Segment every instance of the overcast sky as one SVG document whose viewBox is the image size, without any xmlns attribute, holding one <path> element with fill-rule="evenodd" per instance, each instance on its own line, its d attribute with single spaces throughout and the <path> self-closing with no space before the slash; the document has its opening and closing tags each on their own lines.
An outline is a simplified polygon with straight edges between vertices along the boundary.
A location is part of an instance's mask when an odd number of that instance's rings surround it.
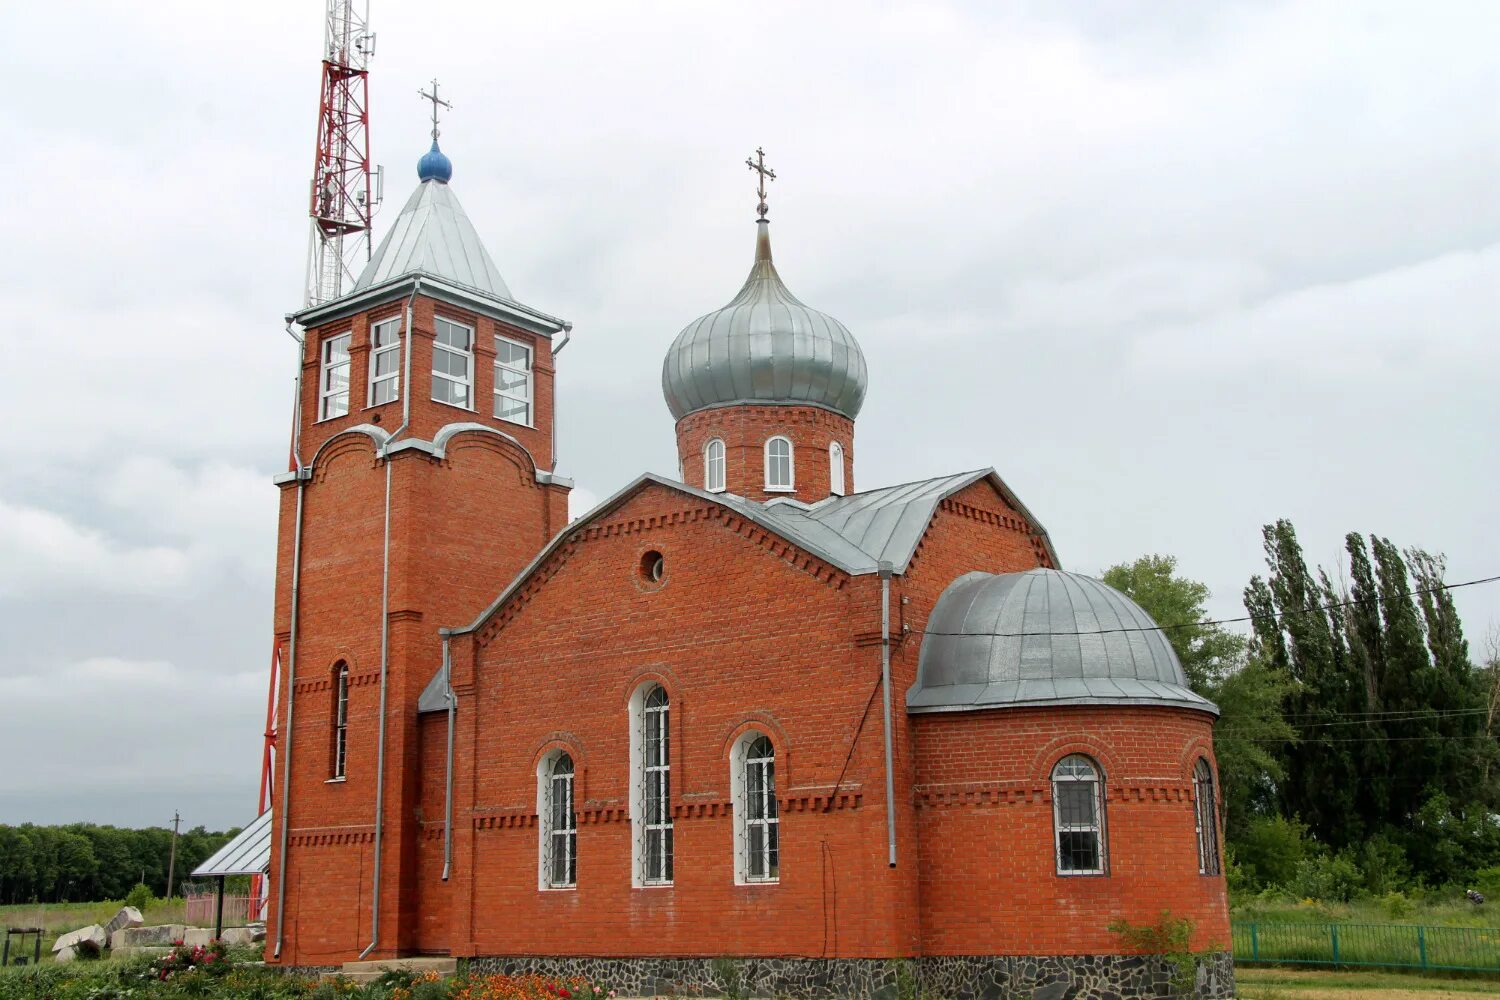
<svg viewBox="0 0 1500 1000">
<path fill-rule="evenodd" d="M 751 263 L 755 195 L 744 157 L 761 144 L 775 170 L 770 211 L 779 270 L 798 297 L 846 322 L 868 355 L 871 385 L 856 437 L 858 487 L 994 466 L 1049 529 L 1066 568 L 1089 573 L 1148 552 L 1168 552 L 1213 589 L 1212 612 L 1235 616 L 1246 580 L 1261 569 L 1260 525 L 1290 516 L 1311 559 L 1333 565 L 1349 529 L 1447 553 L 1451 581 L 1500 573 L 1496 512 L 1500 281 L 1500 8 L 1491 3 L 1360 3 L 590 4 L 375 0 L 372 151 L 388 172 L 380 236 L 410 191 L 428 127 L 416 90 L 436 74 L 456 106 L 442 130 L 458 193 L 516 297 L 577 326 L 559 365 L 561 467 L 585 507 L 646 470 L 676 474 L 672 421 L 660 395 L 660 358 L 682 326 L 733 296 Z M 8 4 L 0 16 L 1 315 L 6 319 L 0 509 L 0 822 L 84 821 L 235 826 L 253 816 L 270 649 L 277 471 L 285 466 L 295 355 L 279 318 L 301 304 L 322 27 L 319 1 Z M 1500 625 L 1500 585 L 1458 592 L 1471 643 Z"/>
</svg>

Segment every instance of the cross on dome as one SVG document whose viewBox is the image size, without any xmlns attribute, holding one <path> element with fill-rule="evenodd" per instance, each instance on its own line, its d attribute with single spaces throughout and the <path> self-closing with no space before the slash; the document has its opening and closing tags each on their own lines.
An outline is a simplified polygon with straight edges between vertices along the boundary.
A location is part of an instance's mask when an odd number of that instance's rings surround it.
<svg viewBox="0 0 1500 1000">
<path fill-rule="evenodd" d="M 761 220 L 765 220 L 768 213 L 766 181 L 776 179 L 775 171 L 765 165 L 763 147 L 757 147 L 754 159 L 749 158 L 745 161 L 748 167 L 759 174 L 757 191 L 759 198 L 758 215 Z"/>
<path fill-rule="evenodd" d="M 434 78 L 431 82 L 431 94 L 419 88 L 419 97 L 432 103 L 431 119 L 432 123 L 431 133 L 432 145 L 429 151 L 420 158 L 418 165 L 418 174 L 421 181 L 435 180 L 446 184 L 451 178 L 453 169 L 451 160 L 441 151 L 438 144 L 439 131 L 439 106 L 451 110 L 453 104 L 440 98 L 438 81 Z"/>
</svg>

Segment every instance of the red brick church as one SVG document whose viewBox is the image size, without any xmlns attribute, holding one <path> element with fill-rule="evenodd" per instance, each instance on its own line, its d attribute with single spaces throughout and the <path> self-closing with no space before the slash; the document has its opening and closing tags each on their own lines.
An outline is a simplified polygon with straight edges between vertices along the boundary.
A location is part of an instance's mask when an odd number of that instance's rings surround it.
<svg viewBox="0 0 1500 1000">
<path fill-rule="evenodd" d="M 732 957 L 756 995 L 863 996 L 888 992 L 903 967 L 949 998 L 1150 996 L 1164 979 L 1163 963 L 1128 955 L 1110 921 L 1155 922 L 1164 910 L 1194 920 L 1201 996 L 1229 996 L 1228 921 L 1215 799 L 1214 706 L 1191 692 L 1173 651 L 1138 605 L 1097 580 L 1062 570 L 1048 532 L 993 469 L 860 490 L 855 481 L 855 421 L 867 399 L 866 361 L 847 327 L 793 297 L 774 268 L 763 186 L 749 277 L 727 305 L 690 323 L 667 349 L 661 379 L 681 458 L 677 479 L 645 473 L 579 519 L 568 520 L 569 481 L 556 468 L 554 379 L 572 326 L 513 296 L 449 183 L 453 165 L 435 144 L 419 165 L 420 182 L 351 291 L 294 317 L 303 330 L 294 471 L 281 477 L 276 629 L 287 667 L 278 705 L 282 778 L 274 821 L 267 961 L 303 968 L 412 955 L 468 956 L 472 968 L 590 974 L 626 995 L 700 988 Z"/>
</svg>

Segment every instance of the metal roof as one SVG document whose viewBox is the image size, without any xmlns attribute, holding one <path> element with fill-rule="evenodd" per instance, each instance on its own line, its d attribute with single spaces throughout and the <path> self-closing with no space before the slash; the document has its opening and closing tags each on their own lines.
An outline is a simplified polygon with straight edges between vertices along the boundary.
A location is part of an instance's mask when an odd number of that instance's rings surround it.
<svg viewBox="0 0 1500 1000">
<path fill-rule="evenodd" d="M 920 652 L 917 682 L 907 691 L 907 710 L 917 712 L 1056 705 L 1167 705 L 1219 712 L 1212 703 L 1192 692 L 1177 656 L 1150 616 L 1126 595 L 1094 578 L 1050 569 L 1037 569 L 1008 574 L 969 573 L 956 579 L 941 595 L 928 621 Z"/>
<path fill-rule="evenodd" d="M 438 277 L 494 298 L 512 300 L 510 292 L 451 188 L 440 179 L 429 179 L 418 185 L 355 283 L 354 293 L 406 274 L 420 273 Z"/>
<path fill-rule="evenodd" d="M 213 855 L 191 872 L 191 876 L 227 876 L 265 873 L 270 867 L 272 811 L 268 810 L 259 816 Z"/>
<path fill-rule="evenodd" d="M 867 387 L 867 367 L 862 351 L 849 330 L 838 320 L 803 304 L 785 287 L 772 261 L 767 220 L 759 220 L 756 256 L 747 280 L 732 302 L 695 320 L 678 335 L 663 361 L 663 393 L 675 420 L 702 409 L 739 403 L 803 403 L 833 410 L 853 419 L 861 409 Z"/>
</svg>

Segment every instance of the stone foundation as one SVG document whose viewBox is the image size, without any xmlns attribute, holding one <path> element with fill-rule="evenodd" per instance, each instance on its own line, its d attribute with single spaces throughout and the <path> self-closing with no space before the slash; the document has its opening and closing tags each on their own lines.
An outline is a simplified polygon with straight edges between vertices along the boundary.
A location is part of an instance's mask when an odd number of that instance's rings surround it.
<svg viewBox="0 0 1500 1000">
<path fill-rule="evenodd" d="M 903 1000 L 927 996 L 947 1000 L 1128 1000 L 1172 997 L 1169 981 L 1174 970 L 1165 960 L 1152 956 L 953 956 L 909 960 L 778 958 L 725 959 L 510 957 L 475 958 L 470 963 L 471 973 L 540 974 L 562 977 L 580 976 L 608 986 L 624 996 L 709 996 L 727 993 L 725 978 L 737 970 L 743 995 L 808 1000 Z M 1199 962 L 1194 997 L 1209 1000 L 1234 996 L 1233 962 L 1229 953 L 1215 953 Z"/>
</svg>

